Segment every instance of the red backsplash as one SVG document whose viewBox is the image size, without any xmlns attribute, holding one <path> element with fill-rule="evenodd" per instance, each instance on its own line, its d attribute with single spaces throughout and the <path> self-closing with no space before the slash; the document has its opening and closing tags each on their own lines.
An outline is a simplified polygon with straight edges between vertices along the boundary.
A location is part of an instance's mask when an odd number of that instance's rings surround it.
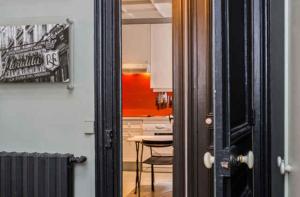
<svg viewBox="0 0 300 197">
<path fill-rule="evenodd" d="M 160 109 L 159 111 L 156 106 L 156 99 L 157 93 L 154 93 L 150 86 L 150 74 L 123 74 L 123 82 L 122 86 L 123 86 L 122 94 L 123 98 L 122 97 L 123 105 L 123 116 L 129 117 L 138 116 L 166 116 L 172 114 L 172 108 Z M 167 93 L 171 95 L 173 93 Z"/>
</svg>

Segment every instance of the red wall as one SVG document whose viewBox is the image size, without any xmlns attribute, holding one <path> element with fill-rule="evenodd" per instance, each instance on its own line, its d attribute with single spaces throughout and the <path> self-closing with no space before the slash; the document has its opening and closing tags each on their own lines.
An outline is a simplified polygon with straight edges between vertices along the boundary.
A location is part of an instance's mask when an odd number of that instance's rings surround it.
<svg viewBox="0 0 300 197">
<path fill-rule="evenodd" d="M 122 94 L 123 98 L 122 97 L 123 105 L 123 116 L 131 117 L 134 116 L 166 116 L 172 114 L 172 108 L 167 108 L 158 110 L 156 106 L 156 97 L 157 93 L 154 93 L 150 86 L 150 74 L 123 74 L 122 84 L 123 88 Z"/>
</svg>

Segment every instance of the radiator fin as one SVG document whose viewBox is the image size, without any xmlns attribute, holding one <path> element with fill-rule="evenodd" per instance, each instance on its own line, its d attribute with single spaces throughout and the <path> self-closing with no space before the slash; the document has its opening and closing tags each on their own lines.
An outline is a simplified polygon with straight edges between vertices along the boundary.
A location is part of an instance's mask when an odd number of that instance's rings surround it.
<svg viewBox="0 0 300 197">
<path fill-rule="evenodd" d="M 45 153 L 41 154 L 37 153 L 16 153 L 0 152 L 0 197 L 73 197 L 73 166 L 70 160 L 74 156 L 70 154 L 51 154 Z"/>
</svg>

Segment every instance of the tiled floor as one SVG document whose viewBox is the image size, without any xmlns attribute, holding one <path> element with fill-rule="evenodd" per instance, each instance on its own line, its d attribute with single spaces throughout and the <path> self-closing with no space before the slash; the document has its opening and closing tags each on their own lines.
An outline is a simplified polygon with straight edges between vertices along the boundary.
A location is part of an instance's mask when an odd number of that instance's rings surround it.
<svg viewBox="0 0 300 197">
<path fill-rule="evenodd" d="M 141 197 L 172 197 L 172 173 L 155 173 L 155 192 L 151 192 L 151 174 L 147 172 L 143 172 L 142 176 L 141 189 Z M 134 193 L 135 183 L 135 172 L 132 172 L 126 171 L 124 172 L 123 173 L 123 197 L 134 197 L 138 196 Z"/>
</svg>

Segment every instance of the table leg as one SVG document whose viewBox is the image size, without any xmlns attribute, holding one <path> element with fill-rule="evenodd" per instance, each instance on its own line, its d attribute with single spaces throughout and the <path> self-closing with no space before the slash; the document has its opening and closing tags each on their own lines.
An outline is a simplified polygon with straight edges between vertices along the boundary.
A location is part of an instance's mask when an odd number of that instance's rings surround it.
<svg viewBox="0 0 300 197">
<path fill-rule="evenodd" d="M 139 144 L 141 143 L 137 142 L 135 143 L 136 147 L 136 175 L 135 190 L 135 194 L 137 193 L 137 189 L 140 189 L 138 188 L 139 178 Z"/>
</svg>

